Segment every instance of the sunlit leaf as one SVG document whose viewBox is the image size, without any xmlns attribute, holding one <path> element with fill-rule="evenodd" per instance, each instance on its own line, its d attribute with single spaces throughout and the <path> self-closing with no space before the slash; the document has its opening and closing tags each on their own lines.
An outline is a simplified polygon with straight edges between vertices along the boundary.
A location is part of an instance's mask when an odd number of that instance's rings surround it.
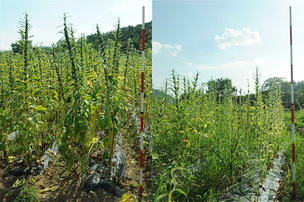
<svg viewBox="0 0 304 202">
<path fill-rule="evenodd" d="M 47 111 L 47 108 L 44 107 L 40 105 L 36 107 L 36 110 L 39 112 L 43 112 Z"/>
</svg>

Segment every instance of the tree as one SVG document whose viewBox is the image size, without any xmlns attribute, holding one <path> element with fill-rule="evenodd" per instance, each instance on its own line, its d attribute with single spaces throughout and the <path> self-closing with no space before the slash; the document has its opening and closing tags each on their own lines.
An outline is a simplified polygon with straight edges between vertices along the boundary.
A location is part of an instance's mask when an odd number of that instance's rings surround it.
<svg viewBox="0 0 304 202">
<path fill-rule="evenodd" d="M 285 108 L 290 108 L 291 102 L 291 86 L 290 82 L 286 81 L 283 81 L 281 84 L 282 98 L 283 104 Z"/>
<path fill-rule="evenodd" d="M 232 85 L 232 83 L 231 79 L 225 78 L 218 78 L 220 79 L 212 80 L 211 80 L 207 82 L 207 86 L 208 88 L 207 93 L 211 93 L 209 92 L 215 91 L 219 100 L 222 100 L 225 95 L 236 93 L 237 91 L 236 87 Z"/>
<path fill-rule="evenodd" d="M 14 43 L 12 43 L 11 46 L 13 52 L 16 53 L 22 53 L 22 47 L 20 43 L 18 42 Z"/>
<path fill-rule="evenodd" d="M 128 48 L 128 43 L 130 43 L 129 45 L 137 50 L 141 50 L 142 40 L 142 26 L 140 23 L 139 25 L 133 26 L 124 27 L 120 29 L 121 33 L 121 36 L 119 40 L 119 43 L 121 43 L 121 48 L 122 52 L 126 52 Z M 152 47 L 152 21 L 150 22 L 145 23 L 145 49 L 148 49 Z M 97 34 L 92 34 L 87 36 L 87 43 L 92 43 L 93 47 L 98 48 L 98 38 Z M 113 31 L 112 31 L 105 33 L 101 34 L 101 36 L 104 42 L 106 42 L 109 40 L 114 40 Z"/>
<path fill-rule="evenodd" d="M 23 51 L 22 44 L 20 41 L 16 41 L 16 42 L 11 44 L 12 51 L 15 53 L 20 53 L 21 55 Z M 28 44 L 31 49 L 32 47 L 32 42 L 33 41 L 29 40 L 28 41 L 29 44 Z"/>
<path fill-rule="evenodd" d="M 304 104 L 304 81 L 298 81 L 300 82 L 295 82 L 295 107 L 296 109 L 303 108 Z"/>
<path fill-rule="evenodd" d="M 284 78 L 277 77 L 273 77 L 271 78 L 270 78 L 266 80 L 265 81 L 262 86 L 262 91 L 265 92 L 269 92 L 278 87 L 278 86 L 282 86 L 283 83 L 286 82 Z"/>
<path fill-rule="evenodd" d="M 281 88 L 282 94 L 282 98 L 283 104 L 286 109 L 290 109 L 291 105 L 291 83 L 284 78 L 274 77 L 273 77 L 268 79 L 264 82 L 262 86 L 262 90 L 263 94 L 267 94 L 266 95 L 277 87 L 279 86 Z M 298 82 L 294 82 L 294 99 L 295 108 L 298 109 L 304 106 L 304 81 L 300 81 Z"/>
</svg>

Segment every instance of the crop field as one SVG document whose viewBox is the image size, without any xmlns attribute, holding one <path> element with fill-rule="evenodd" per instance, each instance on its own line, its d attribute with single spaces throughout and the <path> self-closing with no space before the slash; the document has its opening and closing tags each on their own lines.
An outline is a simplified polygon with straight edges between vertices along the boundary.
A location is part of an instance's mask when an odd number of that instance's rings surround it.
<svg viewBox="0 0 304 202">
<path fill-rule="evenodd" d="M 153 129 L 154 136 L 153 141 L 153 198 L 157 201 L 222 201 L 245 200 L 253 201 L 265 197 L 280 200 L 303 200 L 303 124 L 303 110 L 297 109 L 295 121 L 298 132 L 296 136 L 296 165 L 297 197 L 292 196 L 291 161 L 292 157 L 291 148 L 291 111 L 283 106 L 281 86 L 274 82 L 269 86 L 272 90 L 266 93 L 262 91 L 259 72 L 257 68 L 254 78 L 254 86 L 255 92 L 251 94 L 245 90 L 235 89 L 229 79 L 210 80 L 204 87 L 198 83 L 198 74 L 190 80 L 180 76 L 174 70 L 162 90 L 154 94 L 152 99 Z M 277 193 L 271 193 L 269 182 L 275 181 L 277 180 Z M 275 176 L 281 176 L 279 182 Z"/>
<path fill-rule="evenodd" d="M 292 169 L 291 165 L 292 161 L 292 153 L 287 151 L 285 152 L 286 158 L 286 163 L 283 167 L 284 177 L 282 181 L 282 185 L 278 191 L 278 200 L 282 201 L 303 200 L 304 198 L 304 172 L 303 174 L 304 160 L 303 152 L 304 146 L 304 130 L 303 132 L 304 124 L 304 113 L 303 109 L 301 109 L 295 112 L 295 130 L 296 128 L 295 137 L 296 151 L 295 155 L 296 161 L 296 182 L 297 196 L 295 199 L 292 195 L 292 189 L 290 185 L 291 185 L 292 181 Z M 291 113 L 287 113 L 285 116 L 285 121 L 290 121 L 291 117 Z"/>
<path fill-rule="evenodd" d="M 62 39 L 47 50 L 41 47 L 31 45 L 31 26 L 26 13 L 19 27 L 20 41 L 19 52 L 0 52 L 0 186 L 0 201 L 13 201 L 62 200 L 72 201 L 80 199 L 92 201 L 101 200 L 114 200 L 113 194 L 127 200 L 138 198 L 139 180 L 139 135 L 138 118 L 140 114 L 141 64 L 141 54 L 140 47 L 135 48 L 130 41 L 121 41 L 122 35 L 119 20 L 116 26 L 116 30 L 110 33 L 111 37 L 105 38 L 96 25 L 95 43 L 87 43 L 87 38 L 83 35 L 79 38 L 75 38 L 75 28 L 68 23 L 64 14 L 62 24 Z M 149 47 L 145 53 L 145 94 L 144 107 L 145 126 L 149 126 L 151 122 L 151 111 L 152 81 L 151 77 L 152 67 L 152 51 Z M 94 195 L 90 191 L 93 185 L 87 186 L 87 192 L 83 192 L 83 186 L 90 182 L 89 177 L 96 173 L 92 168 L 96 162 L 100 162 L 99 166 L 104 166 L 99 172 L 100 180 L 105 179 L 113 188 L 119 190 L 112 194 L 99 191 Z M 151 196 L 151 156 L 147 140 L 144 145 L 145 166 L 144 175 L 144 198 Z M 119 156 L 122 147 L 124 152 L 127 170 L 119 172 Z M 46 162 L 48 158 L 49 169 Z M 124 189 L 123 193 L 118 191 Z"/>
</svg>

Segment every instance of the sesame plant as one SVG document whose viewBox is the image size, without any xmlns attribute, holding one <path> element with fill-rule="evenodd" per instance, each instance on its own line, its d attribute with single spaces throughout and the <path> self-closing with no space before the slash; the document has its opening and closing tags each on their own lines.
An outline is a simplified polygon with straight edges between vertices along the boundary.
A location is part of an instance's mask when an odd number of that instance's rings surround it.
<svg viewBox="0 0 304 202">
<path fill-rule="evenodd" d="M 292 156 L 291 147 L 292 149 L 291 140 L 291 129 L 288 130 L 289 138 L 288 146 L 284 153 L 286 159 L 286 163 L 281 167 L 284 172 L 282 182 L 283 186 L 280 188 L 277 194 L 276 199 L 282 201 L 299 201 L 303 200 L 304 196 L 304 190 L 303 181 L 304 183 L 303 172 L 304 160 L 303 156 L 304 140 L 303 135 L 304 117 L 304 113 L 303 108 L 298 109 L 300 110 L 295 111 L 295 150 L 296 168 L 295 166 L 296 174 L 296 196 L 293 195 L 292 182 Z M 291 113 L 288 109 L 285 113 L 285 121 L 290 124 L 291 117 Z"/>
<path fill-rule="evenodd" d="M 286 126 L 284 120 L 284 112 L 282 104 L 280 87 L 277 87 L 267 95 L 263 95 L 260 88 L 260 76 L 257 68 L 255 78 L 255 93 L 244 95 L 227 82 L 221 89 L 218 80 L 209 81 L 207 87 L 198 84 L 198 73 L 190 80 L 182 78 L 173 71 L 170 79 L 166 83 L 161 97 L 153 97 L 153 130 L 155 134 L 153 141 L 153 198 L 157 201 L 178 201 L 182 200 L 201 201 L 220 200 L 221 193 L 237 183 L 242 175 L 251 171 L 253 162 L 257 162 L 254 167 L 261 170 L 260 178 L 261 184 L 265 178 L 278 151 L 285 149 L 287 140 Z M 174 181 L 171 180 L 174 174 Z"/>
<path fill-rule="evenodd" d="M 31 39 L 31 26 L 27 13 L 21 21 L 19 31 L 22 50 L 18 53 L 8 52 L 0 52 L 0 155 L 5 158 L 8 164 L 14 164 L 17 159 L 25 161 L 28 167 L 34 167 L 48 148 L 58 145 L 61 159 L 66 165 L 67 170 L 82 176 L 87 176 L 89 167 L 92 160 L 102 160 L 111 171 L 112 161 L 117 141 L 121 138 L 125 141 L 130 141 L 129 137 L 139 142 L 139 135 L 133 130 L 125 132 L 121 130 L 127 126 L 137 127 L 135 121 L 130 118 L 129 105 L 139 117 L 140 111 L 140 88 L 141 56 L 140 51 L 129 44 L 126 51 L 121 49 L 121 31 L 119 19 L 114 32 L 111 32 L 112 38 L 105 38 L 97 25 L 97 42 L 93 45 L 87 42 L 87 38 L 82 34 L 77 39 L 75 29 L 69 22 L 65 13 L 63 17 L 62 38 L 47 51 L 40 46 L 33 46 Z M 151 124 L 151 108 L 152 80 L 152 52 L 149 48 L 146 55 L 145 84 L 146 93 L 145 98 L 145 115 L 147 124 Z M 14 138 L 10 139 L 12 133 L 16 134 Z"/>
</svg>

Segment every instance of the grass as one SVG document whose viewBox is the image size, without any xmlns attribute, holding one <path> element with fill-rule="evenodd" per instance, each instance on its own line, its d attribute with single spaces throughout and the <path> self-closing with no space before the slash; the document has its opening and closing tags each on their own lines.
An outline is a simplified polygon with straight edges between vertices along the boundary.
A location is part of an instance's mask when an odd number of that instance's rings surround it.
<svg viewBox="0 0 304 202">
<path fill-rule="evenodd" d="M 39 201 L 37 191 L 35 187 L 31 187 L 26 184 L 26 180 L 23 178 L 22 178 L 19 180 L 18 178 L 12 187 L 12 190 L 8 191 L 8 192 L 6 195 L 6 197 L 12 197 L 14 202 L 34 202 Z"/>
</svg>

